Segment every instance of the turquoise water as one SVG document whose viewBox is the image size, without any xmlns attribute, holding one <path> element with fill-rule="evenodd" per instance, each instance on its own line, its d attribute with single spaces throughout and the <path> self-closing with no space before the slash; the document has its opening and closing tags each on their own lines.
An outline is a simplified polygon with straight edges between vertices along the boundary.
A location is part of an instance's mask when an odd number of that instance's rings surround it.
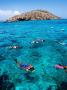
<svg viewBox="0 0 67 90">
<path fill-rule="evenodd" d="M 2 75 L 5 71 L 9 76 L 11 81 L 15 84 L 16 90 L 57 90 L 57 86 L 59 86 L 62 81 L 67 81 L 67 73 L 63 71 L 65 70 L 56 69 L 54 66 L 57 64 L 61 64 L 65 66 L 67 65 L 67 20 L 41 20 L 37 21 L 33 20 L 33 21 L 14 22 L 10 23 L 6 22 L 0 22 L 0 70 L 1 68 L 0 75 Z M 27 77 L 28 73 L 25 71 L 20 69 L 16 64 L 14 60 L 16 57 L 18 61 L 23 63 L 26 64 L 31 64 L 35 67 L 35 71 L 31 73 L 29 73 L 29 77 Z M 39 44 L 37 47 L 33 47 L 31 43 L 33 40 L 37 40 L 38 39 L 42 39 L 46 41 L 41 44 L 43 45 Z M 8 47 L 16 45 L 17 45 L 21 47 L 23 48 L 17 49 L 11 49 Z"/>
</svg>

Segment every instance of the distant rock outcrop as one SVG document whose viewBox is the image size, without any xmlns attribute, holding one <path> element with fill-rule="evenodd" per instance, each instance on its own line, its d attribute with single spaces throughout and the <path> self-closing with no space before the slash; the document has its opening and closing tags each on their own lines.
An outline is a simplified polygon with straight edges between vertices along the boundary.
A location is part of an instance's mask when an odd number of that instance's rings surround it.
<svg viewBox="0 0 67 90">
<path fill-rule="evenodd" d="M 35 10 L 25 13 L 23 13 L 19 15 L 17 15 L 8 19 L 7 21 L 18 21 L 31 20 L 45 20 L 56 19 L 60 19 L 60 17 L 56 16 L 51 13 L 47 11 L 41 10 Z"/>
</svg>

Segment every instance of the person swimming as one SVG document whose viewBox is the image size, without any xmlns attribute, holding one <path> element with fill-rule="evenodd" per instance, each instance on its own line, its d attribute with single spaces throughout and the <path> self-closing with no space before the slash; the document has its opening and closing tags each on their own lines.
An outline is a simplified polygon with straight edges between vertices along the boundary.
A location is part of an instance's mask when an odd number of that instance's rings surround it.
<svg viewBox="0 0 67 90">
<path fill-rule="evenodd" d="M 21 63 L 16 60 L 18 59 L 14 59 L 14 60 L 19 68 L 22 69 L 26 70 L 27 71 L 31 71 L 31 72 L 35 70 L 33 66 L 32 65 L 24 64 Z"/>
<path fill-rule="evenodd" d="M 67 72 L 67 66 L 64 66 L 60 64 L 56 64 L 55 67 L 55 68 L 60 69 L 64 69 L 65 72 Z"/>
<path fill-rule="evenodd" d="M 21 49 L 23 47 L 16 45 L 12 46 L 10 46 L 9 49 Z"/>
<path fill-rule="evenodd" d="M 33 44 L 38 44 L 39 42 L 39 44 L 45 41 L 44 39 L 37 39 L 35 40 L 34 40 L 30 43 Z"/>
<path fill-rule="evenodd" d="M 31 48 L 38 48 L 43 46 L 45 41 L 44 39 L 36 39 L 32 41 L 31 44 Z"/>
</svg>

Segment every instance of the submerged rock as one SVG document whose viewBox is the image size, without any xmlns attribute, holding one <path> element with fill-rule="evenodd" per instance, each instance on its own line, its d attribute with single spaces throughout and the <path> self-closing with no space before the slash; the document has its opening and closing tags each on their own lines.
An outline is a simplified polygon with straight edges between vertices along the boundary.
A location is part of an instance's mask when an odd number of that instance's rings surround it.
<svg viewBox="0 0 67 90">
<path fill-rule="evenodd" d="M 6 60 L 4 59 L 6 58 L 2 55 L 0 55 L 0 61 Z"/>
<path fill-rule="evenodd" d="M 42 56 L 40 52 L 36 51 L 32 51 L 30 55 L 30 57 L 35 58 L 41 58 Z"/>
<path fill-rule="evenodd" d="M 35 75 L 36 76 L 33 76 L 29 73 L 27 73 L 24 75 L 28 82 L 35 83 L 39 80 L 39 77 Z"/>
<path fill-rule="evenodd" d="M 0 76 L 0 90 L 15 90 L 15 88 L 14 83 L 10 82 L 9 80 L 9 76 L 6 74 L 2 74 L 4 75 Z"/>
<path fill-rule="evenodd" d="M 48 90 L 52 90 L 52 86 L 50 86 L 46 89 Z"/>
<path fill-rule="evenodd" d="M 57 90 L 67 90 L 67 82 L 64 82 L 64 81 L 60 84 L 60 88 L 59 86 Z"/>
<path fill-rule="evenodd" d="M 42 56 L 42 54 L 37 50 L 32 50 L 29 56 L 30 59 L 32 63 L 36 63 L 35 64 L 39 62 Z"/>
</svg>

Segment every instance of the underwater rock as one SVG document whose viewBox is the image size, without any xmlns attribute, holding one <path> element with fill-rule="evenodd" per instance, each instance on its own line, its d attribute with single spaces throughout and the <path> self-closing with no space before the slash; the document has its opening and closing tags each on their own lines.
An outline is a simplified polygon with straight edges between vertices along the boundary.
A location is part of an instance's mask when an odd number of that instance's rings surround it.
<svg viewBox="0 0 67 90">
<path fill-rule="evenodd" d="M 46 89 L 48 90 L 52 90 L 52 86 L 50 86 Z"/>
<path fill-rule="evenodd" d="M 0 83 L 4 81 L 2 80 L 9 80 L 9 76 L 6 74 L 2 74 L 4 75 L 0 76 L 0 80 L 1 82 Z"/>
<path fill-rule="evenodd" d="M 4 75 L 0 76 L 0 90 L 15 90 L 15 88 L 14 83 L 10 82 L 9 80 L 9 76 L 6 74 L 2 74 Z"/>
<path fill-rule="evenodd" d="M 38 90 L 44 90 L 44 86 L 43 88 L 42 84 L 37 84 Z"/>
<path fill-rule="evenodd" d="M 36 57 L 41 57 L 41 54 L 37 51 L 32 51 L 31 56 Z"/>
<path fill-rule="evenodd" d="M 6 60 L 4 59 L 6 58 L 2 55 L 0 55 L 0 61 Z"/>
<path fill-rule="evenodd" d="M 32 63 L 36 63 L 35 64 L 39 62 L 40 61 L 42 56 L 39 52 L 34 51 L 30 53 L 29 57 Z"/>
<path fill-rule="evenodd" d="M 39 53 L 41 52 L 36 51 L 32 51 L 30 55 L 30 57 L 33 61 L 37 61 L 43 56 Z"/>
<path fill-rule="evenodd" d="M 19 83 L 22 83 L 23 77 L 24 79 L 23 75 L 20 75 L 17 79 L 16 77 L 16 81 Z"/>
<path fill-rule="evenodd" d="M 22 80 L 21 79 L 17 79 L 15 80 L 19 83 L 22 83 Z"/>
<path fill-rule="evenodd" d="M 67 82 L 64 82 L 64 81 L 59 85 L 61 86 L 56 89 L 58 90 L 67 90 Z"/>
<path fill-rule="evenodd" d="M 39 77 L 37 76 L 33 76 L 29 74 L 31 73 L 25 73 L 24 77 L 25 75 L 25 77 L 28 81 L 29 82 L 34 83 L 38 81 L 39 79 Z"/>
</svg>

